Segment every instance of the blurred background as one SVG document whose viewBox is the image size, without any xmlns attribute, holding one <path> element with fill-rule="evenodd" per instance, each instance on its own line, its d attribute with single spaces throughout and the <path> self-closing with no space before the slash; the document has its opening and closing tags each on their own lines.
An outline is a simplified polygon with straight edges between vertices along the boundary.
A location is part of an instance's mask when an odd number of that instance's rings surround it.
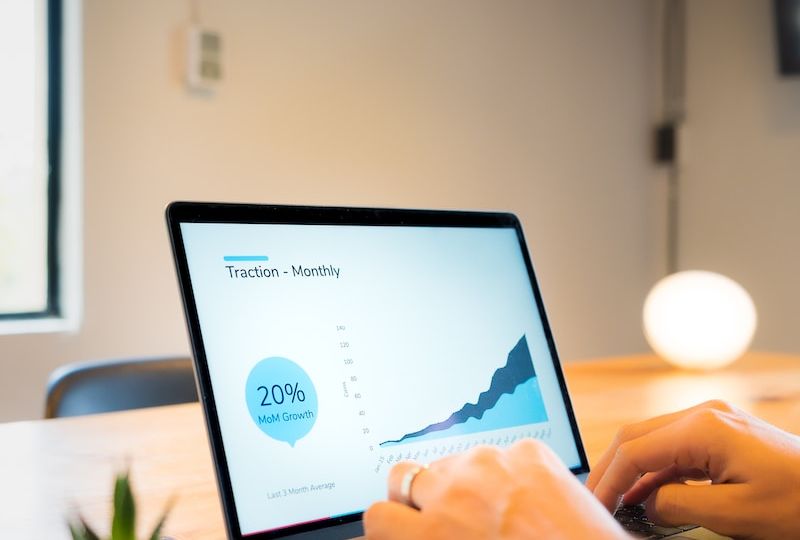
<svg viewBox="0 0 800 540">
<path fill-rule="evenodd" d="M 48 374 L 60 364 L 91 359 L 190 352 L 163 216 L 166 203 L 176 199 L 274 203 L 509 210 L 521 217 L 563 361 L 647 351 L 641 328 L 641 304 L 652 285 L 671 270 L 699 268 L 726 273 L 751 292 L 760 320 L 753 349 L 800 353 L 800 90 L 800 78 L 779 72 L 775 1 L 766 0 L 705 0 L 685 3 L 678 167 L 659 164 L 654 157 L 654 132 L 669 113 L 664 23 L 666 2 L 633 0 L 438 0 L 434 2 L 207 0 L 64 0 L 64 83 L 60 228 L 61 310 L 68 322 L 47 329 L 35 317 L 15 318 L 10 307 L 0 324 L 0 421 L 40 418 Z M 219 36 L 221 78 L 210 91 L 186 88 L 187 29 L 194 22 Z M 3 221 L 19 223 L 31 212 L 10 202 L 16 176 L 3 167 Z M 681 188 L 675 223 L 668 224 L 668 184 L 676 173 Z M 0 236 L 1 266 L 12 268 L 14 238 Z M 20 286 L 7 270 L 2 286 L 8 299 Z M 675 268 L 670 268 L 670 229 L 676 239 Z M 0 131 L 0 148 L 10 148 L 12 135 Z M 7 98 L 2 113 L 10 115 L 19 107 Z"/>
</svg>

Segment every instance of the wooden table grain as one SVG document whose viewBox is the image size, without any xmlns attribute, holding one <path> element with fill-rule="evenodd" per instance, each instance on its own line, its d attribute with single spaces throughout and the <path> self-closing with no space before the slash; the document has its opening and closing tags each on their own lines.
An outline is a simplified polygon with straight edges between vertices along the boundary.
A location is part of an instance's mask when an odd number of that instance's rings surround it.
<svg viewBox="0 0 800 540">
<path fill-rule="evenodd" d="M 142 537 L 148 531 L 169 499 L 176 499 L 165 532 L 178 540 L 205 540 L 225 538 L 222 516 L 201 410 L 197 404 L 191 404 L 66 419 L 0 424 L 0 538 L 67 539 L 66 516 L 78 510 L 103 533 L 108 532 L 113 474 L 128 467 L 139 504 L 138 522 Z M 800 434 L 800 357 L 780 354 L 751 353 L 729 368 L 711 373 L 695 373 L 675 370 L 649 355 L 570 363 L 565 366 L 565 374 L 590 462 L 595 461 L 621 425 L 716 398 L 725 399 L 789 431 Z"/>
</svg>

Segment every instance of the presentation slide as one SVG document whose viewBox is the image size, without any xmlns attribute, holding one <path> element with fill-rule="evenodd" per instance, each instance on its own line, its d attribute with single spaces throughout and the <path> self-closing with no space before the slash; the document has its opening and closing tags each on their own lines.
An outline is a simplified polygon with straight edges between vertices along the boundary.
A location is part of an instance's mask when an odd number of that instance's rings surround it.
<svg viewBox="0 0 800 540">
<path fill-rule="evenodd" d="M 424 463 L 482 444 L 506 446 L 523 437 L 539 438 L 551 446 L 570 468 L 580 462 L 516 232 L 509 228 L 466 228 L 183 223 L 181 227 L 238 515 L 243 534 L 251 534 L 360 512 L 386 496 L 386 477 L 393 463 L 411 458 Z"/>
</svg>

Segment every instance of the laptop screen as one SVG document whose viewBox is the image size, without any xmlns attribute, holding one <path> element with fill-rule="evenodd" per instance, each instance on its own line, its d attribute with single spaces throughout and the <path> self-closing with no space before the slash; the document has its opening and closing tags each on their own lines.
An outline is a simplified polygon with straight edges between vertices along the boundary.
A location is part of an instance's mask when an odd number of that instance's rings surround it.
<svg viewBox="0 0 800 540">
<path fill-rule="evenodd" d="M 571 469 L 581 467 L 581 456 L 522 248 L 523 242 L 514 227 L 315 225 L 182 222 L 180 228 L 239 527 L 243 536 L 359 513 L 386 496 L 386 475 L 393 464 L 406 458 L 426 462 L 482 444 L 507 445 L 523 437 L 535 437 L 548 443 Z"/>
</svg>

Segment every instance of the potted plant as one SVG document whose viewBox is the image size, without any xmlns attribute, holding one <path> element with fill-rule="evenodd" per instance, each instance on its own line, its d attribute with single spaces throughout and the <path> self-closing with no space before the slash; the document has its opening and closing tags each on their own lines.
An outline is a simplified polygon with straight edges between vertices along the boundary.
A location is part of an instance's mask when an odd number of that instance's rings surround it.
<svg viewBox="0 0 800 540">
<path fill-rule="evenodd" d="M 113 500 L 113 513 L 110 540 L 137 540 L 135 520 L 135 502 L 130 483 L 129 471 L 116 475 Z M 96 534 L 83 517 L 79 516 L 68 523 L 73 540 L 100 540 L 100 536 Z M 166 520 L 171 504 L 169 503 L 152 532 L 147 538 L 151 540 L 161 540 L 161 531 Z"/>
</svg>

